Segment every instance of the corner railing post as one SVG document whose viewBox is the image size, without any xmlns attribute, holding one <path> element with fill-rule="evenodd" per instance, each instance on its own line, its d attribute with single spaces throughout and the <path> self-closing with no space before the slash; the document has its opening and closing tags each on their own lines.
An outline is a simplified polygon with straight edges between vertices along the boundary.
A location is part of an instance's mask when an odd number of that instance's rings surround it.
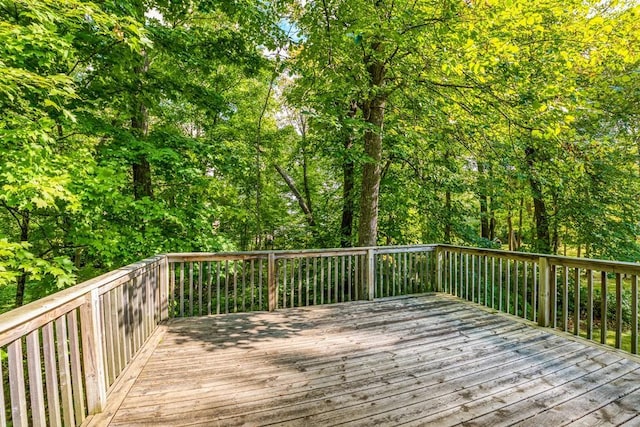
<svg viewBox="0 0 640 427">
<path fill-rule="evenodd" d="M 550 288 L 549 265 L 546 257 L 539 257 L 538 265 L 539 279 L 539 290 L 538 313 L 538 325 L 544 327 L 548 327 L 550 324 Z"/>
<path fill-rule="evenodd" d="M 442 278 L 443 268 L 442 270 L 443 262 L 443 249 L 437 246 L 435 252 L 436 256 L 435 257 L 435 270 L 436 292 L 442 292 L 443 287 L 442 286 Z"/>
<path fill-rule="evenodd" d="M 276 272 L 276 268 L 275 255 L 272 251 L 268 255 L 268 305 L 269 311 L 275 311 L 277 308 L 277 293 Z"/>
<path fill-rule="evenodd" d="M 92 290 L 84 304 L 80 306 L 82 345 L 82 352 L 84 363 L 84 370 L 88 411 L 89 415 L 99 413 L 104 409 L 106 402 L 105 367 L 102 348 L 103 344 L 102 336 L 103 334 L 101 324 L 100 302 L 98 289 Z"/>
<path fill-rule="evenodd" d="M 367 251 L 366 266 L 366 283 L 368 300 L 372 301 L 375 297 L 375 253 L 373 248 L 369 248 Z"/>
<path fill-rule="evenodd" d="M 159 286 L 160 304 L 160 319 L 161 321 L 165 320 L 169 318 L 169 269 L 169 261 L 167 256 L 164 256 L 161 262 Z"/>
</svg>

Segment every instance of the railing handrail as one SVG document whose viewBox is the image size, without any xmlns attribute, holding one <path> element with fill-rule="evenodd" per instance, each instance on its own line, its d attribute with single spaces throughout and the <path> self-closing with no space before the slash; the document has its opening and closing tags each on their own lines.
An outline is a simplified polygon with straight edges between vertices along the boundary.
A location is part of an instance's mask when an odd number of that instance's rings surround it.
<svg viewBox="0 0 640 427">
<path fill-rule="evenodd" d="M 524 260 L 536 260 L 540 258 L 546 258 L 548 262 L 554 265 L 573 267 L 587 268 L 591 265 L 596 265 L 599 267 L 605 267 L 613 273 L 632 274 L 636 274 L 640 273 L 640 263 L 620 261 L 605 260 L 601 259 L 578 257 L 574 257 L 551 254 L 512 251 L 488 248 L 469 247 L 446 244 L 437 244 L 437 248 L 445 248 L 464 251 L 468 253 L 481 253 L 490 254 Z"/>
<path fill-rule="evenodd" d="M 170 253 L 164 254 L 167 258 L 169 262 L 218 260 L 233 259 L 267 259 L 270 254 L 274 254 L 276 259 L 295 257 L 315 256 L 319 255 L 324 256 L 349 255 L 365 255 L 368 250 L 373 250 L 377 253 L 412 251 L 418 251 L 431 248 L 435 250 L 438 246 L 437 244 L 423 244 L 421 245 L 379 246 L 338 248 L 316 249 L 292 250 L 277 250 L 222 252 L 202 252 Z"/>
<path fill-rule="evenodd" d="M 106 273 L 17 308 L 0 315 L 0 347 L 38 328 L 49 321 L 44 318 L 55 318 L 57 313 L 64 314 L 63 312 L 68 311 L 84 303 L 93 290 L 102 288 L 110 284 L 116 283 L 121 280 L 129 280 L 141 273 L 144 268 L 155 264 L 167 257 L 163 255 L 157 255 Z M 53 311 L 53 315 L 47 316 Z"/>
</svg>

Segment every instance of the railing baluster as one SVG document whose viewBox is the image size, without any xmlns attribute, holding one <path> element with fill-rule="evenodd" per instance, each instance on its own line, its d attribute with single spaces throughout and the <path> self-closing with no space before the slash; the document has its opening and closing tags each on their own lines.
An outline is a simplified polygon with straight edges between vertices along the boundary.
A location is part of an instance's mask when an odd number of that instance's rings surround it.
<svg viewBox="0 0 640 427">
<path fill-rule="evenodd" d="M 347 278 L 348 300 L 353 302 L 352 295 L 352 282 L 353 284 L 352 277 L 352 261 L 354 257 L 351 255 L 348 256 L 347 274 Z M 380 293 L 379 297 L 383 297 L 383 281 L 382 277 L 384 269 L 380 268 L 380 281 L 379 285 L 380 289 Z M 382 263 L 382 258 L 380 258 L 380 259 Z"/>
<path fill-rule="evenodd" d="M 467 297 L 466 295 L 467 300 L 471 301 L 475 301 L 475 292 L 477 279 L 476 264 L 476 255 L 471 254 L 471 281 L 470 285 L 471 291 L 471 295 L 469 299 L 468 289 L 467 292 Z"/>
<path fill-rule="evenodd" d="M 229 276 L 229 260 L 225 260 L 225 272 L 224 291 L 225 311 L 225 315 L 229 313 Z"/>
<path fill-rule="evenodd" d="M 268 268 L 267 272 L 268 276 L 267 280 L 268 282 L 268 310 L 273 311 L 277 309 L 277 267 L 274 253 L 270 252 L 268 255 Z"/>
<path fill-rule="evenodd" d="M 557 312 L 558 314 L 557 306 L 558 300 L 557 277 L 557 265 L 550 265 L 550 273 L 551 277 L 550 284 L 550 295 L 551 303 L 550 301 L 551 317 L 551 327 L 555 329 L 557 326 Z"/>
<path fill-rule="evenodd" d="M 495 286 L 496 282 L 495 269 L 495 257 L 491 257 L 491 308 L 495 310 Z"/>
<path fill-rule="evenodd" d="M 42 426 L 46 425 L 46 416 L 41 361 L 39 334 L 37 329 L 27 335 L 26 341 L 27 347 L 27 358 L 30 398 L 32 421 L 33 425 L 38 425 Z M 4 404 L 0 407 L 4 410 Z M 80 394 L 80 398 L 84 397 Z"/>
<path fill-rule="evenodd" d="M 168 307 L 170 317 L 175 317 L 175 279 L 176 271 L 175 273 L 176 264 L 172 262 L 169 266 L 169 292 Z M 121 290 L 121 287 L 117 288 Z"/>
<path fill-rule="evenodd" d="M 0 427 L 7 427 L 6 410 L 5 395 L 4 391 L 4 387 L 0 387 Z M 2 363 L 0 363 L 0 378 L 5 378 L 4 375 Z"/>
<path fill-rule="evenodd" d="M 523 267 L 523 291 L 522 295 L 523 309 L 523 315 L 522 317 L 526 320 L 529 318 L 527 306 L 528 298 L 528 262 L 524 260 Z"/>
<path fill-rule="evenodd" d="M 28 426 L 28 415 L 26 401 L 26 395 L 23 362 L 23 357 L 22 338 L 21 338 L 9 344 L 7 348 L 9 375 L 9 383 L 11 402 L 13 426 Z"/>
<path fill-rule="evenodd" d="M 511 313 L 511 259 L 507 258 L 506 273 L 506 313 Z"/>
<path fill-rule="evenodd" d="M 538 308 L 538 264 L 535 262 L 533 262 L 532 281 L 533 282 L 532 287 L 532 318 L 534 322 L 537 322 Z"/>
<path fill-rule="evenodd" d="M 324 304 L 324 258 L 320 256 L 319 260 L 320 274 L 320 294 L 319 292 L 320 298 L 320 305 Z"/>
<path fill-rule="evenodd" d="M 189 301 L 189 309 L 188 316 L 190 317 L 194 316 L 194 276 L 195 262 L 188 262 L 189 274 L 189 293 L 188 297 Z"/>
<path fill-rule="evenodd" d="M 58 427 L 62 425 L 61 419 L 59 398 L 58 373 L 56 361 L 55 344 L 55 338 L 54 334 L 53 323 L 48 323 L 42 327 L 43 350 L 44 362 L 47 405 L 49 412 L 49 425 L 53 427 Z"/>
<path fill-rule="evenodd" d="M 85 414 L 83 385 L 82 374 L 80 341 L 78 335 L 78 324 L 76 311 L 74 310 L 67 315 L 67 324 L 70 352 L 70 362 L 72 386 L 74 399 L 75 419 L 80 423 L 84 418 Z M 100 341 L 100 352 L 104 347 L 104 343 Z M 104 381 L 104 378 L 100 378 L 100 381 Z"/>
<path fill-rule="evenodd" d="M 586 335 L 587 339 L 592 340 L 593 338 L 593 313 L 594 303 L 593 280 L 593 272 L 590 268 L 586 270 L 587 286 L 587 318 L 586 320 L 587 324 L 587 328 Z"/>
<path fill-rule="evenodd" d="M 514 290 L 513 297 L 514 303 L 513 301 L 514 309 L 514 315 L 517 316 L 519 315 L 519 262 L 516 260 L 514 260 Z"/>
<path fill-rule="evenodd" d="M 564 265 L 562 275 L 562 328 L 564 332 L 568 331 L 568 317 L 569 287 L 569 270 L 567 266 Z"/>
<path fill-rule="evenodd" d="M 631 275 L 631 311 L 631 354 L 638 354 L 638 275 Z"/>
<path fill-rule="evenodd" d="M 58 364 L 60 370 L 59 374 L 64 424 L 68 426 L 75 425 L 73 406 L 73 395 L 69 362 L 68 337 L 66 327 L 66 315 L 55 320 L 56 329 Z M 98 344 L 97 341 L 95 344 L 97 349 Z"/>
<path fill-rule="evenodd" d="M 342 256 L 341 259 L 341 278 L 340 282 L 341 294 L 341 302 L 345 302 L 346 293 L 345 290 L 345 277 L 346 261 L 344 256 Z"/>
<path fill-rule="evenodd" d="M 550 267 L 546 257 L 539 257 L 538 264 L 538 277 L 539 275 L 538 285 L 539 289 L 538 294 L 539 299 L 538 302 L 538 310 L 537 317 L 538 325 L 544 327 L 548 327 L 550 324 L 551 286 Z"/>
<path fill-rule="evenodd" d="M 489 257 L 485 255 L 484 258 L 484 301 L 483 305 L 486 307 L 488 304 L 488 281 L 489 277 L 488 270 L 488 259 Z"/>
<path fill-rule="evenodd" d="M 291 290 L 290 301 L 290 306 L 293 308 L 295 305 L 295 288 L 296 290 L 295 281 L 295 270 L 296 260 L 295 258 L 291 260 L 291 267 L 290 286 Z"/>
<path fill-rule="evenodd" d="M 204 275 L 203 268 L 203 262 L 199 262 L 198 265 L 198 310 L 199 316 L 203 316 L 203 273 Z"/>
<path fill-rule="evenodd" d="M 580 311 L 581 313 L 580 306 L 580 268 L 576 267 L 574 270 L 574 331 L 574 335 L 579 335 L 580 329 Z"/>
<path fill-rule="evenodd" d="M 415 252 L 407 252 L 407 284 L 408 288 L 407 293 L 410 295 L 416 293 L 416 282 L 415 275 L 416 271 L 415 260 Z"/>
<path fill-rule="evenodd" d="M 403 277 L 402 279 L 403 288 L 401 294 L 402 295 L 406 295 L 409 293 L 408 288 L 407 265 L 408 259 L 406 251 L 399 256 L 402 258 L 402 268 L 401 273 Z"/>
<path fill-rule="evenodd" d="M 616 273 L 616 301 L 615 338 L 615 348 L 621 349 L 622 337 L 622 309 L 623 305 L 622 296 L 622 273 Z"/>
<path fill-rule="evenodd" d="M 180 296 L 180 317 L 184 317 L 185 315 L 184 310 L 185 312 L 185 300 L 184 279 L 184 273 L 185 263 L 181 261 L 180 266 L 180 273 L 179 284 L 180 290 L 179 288 Z"/>
<path fill-rule="evenodd" d="M 282 259 L 282 270 L 283 274 L 282 287 L 282 307 L 285 308 L 287 307 L 287 259 L 285 258 L 286 259 Z"/>
<path fill-rule="evenodd" d="M 502 256 L 499 260 L 498 271 L 499 269 L 498 276 L 498 309 L 499 311 L 503 311 L 503 259 Z"/>
<path fill-rule="evenodd" d="M 332 303 L 332 258 L 334 258 L 330 256 L 328 257 L 327 258 L 327 302 L 328 304 Z"/>
<path fill-rule="evenodd" d="M 233 293 L 234 309 L 234 313 L 238 313 L 238 269 L 239 261 L 235 260 L 233 263 Z"/>
<path fill-rule="evenodd" d="M 217 260 L 216 265 L 216 314 L 220 314 L 221 312 L 221 262 Z"/>
<path fill-rule="evenodd" d="M 258 262 L 258 297 L 259 309 L 262 310 L 264 309 L 263 302 L 263 261 L 261 258 Z"/>
<path fill-rule="evenodd" d="M 317 281 L 318 276 L 317 271 L 317 264 L 318 258 L 314 257 L 313 262 L 313 306 L 317 305 L 317 296 L 318 292 L 317 285 L 318 279 Z"/>
<path fill-rule="evenodd" d="M 211 315 L 212 313 L 212 291 L 213 281 L 212 266 L 212 262 L 208 260 L 207 267 L 207 315 Z"/>
<path fill-rule="evenodd" d="M 309 306 L 310 302 L 310 269 L 309 267 L 310 261 L 307 257 L 307 259 L 305 259 L 305 273 L 306 277 L 305 284 L 305 306 Z"/>
<path fill-rule="evenodd" d="M 339 285 L 340 287 L 339 281 L 340 283 L 339 276 L 339 261 L 340 257 L 336 257 L 335 259 L 334 257 L 334 300 L 335 302 L 339 302 Z"/>
<path fill-rule="evenodd" d="M 481 304 L 482 298 L 482 286 L 483 272 L 484 274 L 482 263 L 482 258 L 484 258 L 480 255 L 476 258 L 478 258 L 477 287 L 477 292 L 475 302 L 479 304 Z"/>
<path fill-rule="evenodd" d="M 606 344 L 607 340 L 607 277 L 607 272 L 602 270 L 601 275 L 601 327 L 600 340 L 601 344 Z"/>
<path fill-rule="evenodd" d="M 255 259 L 251 259 L 250 262 L 250 311 L 253 311 L 255 306 Z"/>
<path fill-rule="evenodd" d="M 104 340 L 103 347 L 105 352 L 106 368 L 108 382 L 109 386 L 113 383 L 118 373 L 116 366 L 116 348 L 113 335 L 113 324 L 112 326 L 113 319 L 112 314 L 116 311 L 112 309 L 111 304 L 110 292 L 101 296 L 103 308 L 102 312 L 103 316 L 104 335 L 103 333 Z"/>
</svg>

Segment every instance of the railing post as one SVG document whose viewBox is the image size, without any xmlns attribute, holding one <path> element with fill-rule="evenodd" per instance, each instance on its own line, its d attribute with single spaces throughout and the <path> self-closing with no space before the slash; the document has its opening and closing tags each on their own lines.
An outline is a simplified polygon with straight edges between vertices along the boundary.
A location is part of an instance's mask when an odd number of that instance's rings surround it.
<svg viewBox="0 0 640 427">
<path fill-rule="evenodd" d="M 539 281 L 538 318 L 538 325 L 544 327 L 548 327 L 550 324 L 550 284 L 549 265 L 546 257 L 539 257 L 538 263 Z"/>
<path fill-rule="evenodd" d="M 366 284 L 367 290 L 368 300 L 372 301 L 375 297 L 375 253 L 373 248 L 367 249 L 366 268 Z"/>
<path fill-rule="evenodd" d="M 89 295 L 86 302 L 80 306 L 81 325 L 82 343 L 86 389 L 87 405 L 89 414 L 96 414 L 100 412 L 105 408 L 106 400 L 105 367 L 102 348 L 103 344 L 102 336 L 103 332 L 101 323 L 100 303 L 98 289 L 93 289 Z"/>
<path fill-rule="evenodd" d="M 170 272 L 168 257 L 165 255 L 160 265 L 159 289 L 160 301 L 160 322 L 169 318 L 169 270 Z"/>
<path fill-rule="evenodd" d="M 277 308 L 277 293 L 276 272 L 276 268 L 275 255 L 272 251 L 268 255 L 268 305 L 269 311 L 275 311 Z"/>
<path fill-rule="evenodd" d="M 443 260 L 443 250 L 438 246 L 435 251 L 435 278 L 436 282 L 435 291 L 438 292 L 442 292 L 442 276 L 443 268 L 442 270 Z"/>
</svg>

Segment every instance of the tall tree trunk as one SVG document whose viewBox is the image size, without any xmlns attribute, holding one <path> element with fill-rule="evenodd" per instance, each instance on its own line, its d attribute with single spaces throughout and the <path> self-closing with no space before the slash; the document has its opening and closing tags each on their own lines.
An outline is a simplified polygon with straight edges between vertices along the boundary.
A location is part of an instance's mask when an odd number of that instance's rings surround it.
<svg viewBox="0 0 640 427">
<path fill-rule="evenodd" d="M 376 246 L 377 237 L 379 194 L 381 175 L 382 143 L 382 135 L 386 102 L 386 96 L 382 91 L 385 74 L 385 64 L 378 60 L 374 60 L 367 68 L 374 94 L 372 99 L 363 102 L 363 113 L 365 121 L 369 125 L 364 135 L 364 151 L 368 158 L 363 166 L 358 233 L 358 246 Z M 374 44 L 373 48 L 376 52 L 382 47 L 378 44 Z"/>
<path fill-rule="evenodd" d="M 340 244 L 343 248 L 352 246 L 353 223 L 354 217 L 355 202 L 354 198 L 355 168 L 354 164 L 352 160 L 345 160 L 342 165 L 343 173 L 343 199 L 341 223 L 340 234 Z M 345 148 L 349 149 L 351 148 L 352 142 L 345 141 Z"/>
<path fill-rule="evenodd" d="M 287 185 L 297 201 L 301 210 L 304 214 L 309 226 L 314 230 L 316 224 L 315 221 L 312 209 L 311 209 L 309 201 L 304 199 L 304 198 L 298 189 L 290 175 L 280 166 L 276 162 L 274 166 L 277 171 L 283 179 Z"/>
<path fill-rule="evenodd" d="M 532 194 L 534 207 L 534 215 L 536 232 L 534 242 L 534 247 L 537 252 L 544 253 L 551 253 L 551 245 L 549 225 L 549 219 L 545 202 L 543 196 L 542 185 L 537 176 L 536 168 L 537 156 L 536 150 L 532 147 L 527 147 L 525 151 L 527 164 L 529 168 L 529 182 Z"/>
<path fill-rule="evenodd" d="M 489 210 L 489 204 L 487 186 L 487 180 L 485 176 L 485 168 L 483 163 L 478 162 L 478 172 L 479 176 L 477 184 L 478 186 L 478 193 L 480 205 L 481 238 L 490 239 Z"/>
<path fill-rule="evenodd" d="M 343 138 L 344 156 L 342 164 L 343 178 L 342 212 L 340 232 L 340 246 L 344 248 L 352 246 L 353 225 L 355 205 L 355 167 L 352 156 L 350 155 L 354 142 L 354 136 L 351 130 L 347 129 Z M 354 118 L 357 112 L 357 103 L 352 102 L 347 117 Z"/>
<path fill-rule="evenodd" d="M 511 212 L 510 210 L 507 217 L 508 237 L 508 250 L 510 251 L 514 251 L 516 247 L 515 238 L 513 227 L 512 216 Z"/>
<path fill-rule="evenodd" d="M 518 229 L 516 243 L 516 250 L 520 250 L 521 246 L 522 246 L 523 232 L 523 228 L 524 206 L 524 197 L 521 197 L 520 200 L 519 214 L 518 223 Z"/>
<path fill-rule="evenodd" d="M 153 197 L 151 174 L 151 167 L 145 152 L 142 150 L 138 154 L 132 165 L 134 198 L 138 200 L 144 197 Z M 131 126 L 133 133 L 137 139 L 143 140 L 147 137 L 149 129 L 149 116 L 147 108 L 141 100 L 135 100 L 134 108 L 131 120 Z M 143 51 L 142 63 L 135 71 L 136 75 L 141 76 L 147 73 L 150 65 L 148 55 Z M 140 76 L 138 80 L 138 91 L 140 94 L 143 90 Z"/>
<path fill-rule="evenodd" d="M 17 277 L 17 282 L 15 298 L 15 307 L 21 307 L 24 303 L 24 297 L 28 275 L 28 272 L 23 270 L 21 274 Z M 20 226 L 21 233 L 20 238 L 21 242 L 28 242 L 29 237 L 30 221 L 30 211 L 23 211 L 18 213 L 21 219 Z"/>
<path fill-rule="evenodd" d="M 445 194 L 445 218 L 444 237 L 444 241 L 446 244 L 450 244 L 452 240 L 451 237 L 452 233 L 451 218 L 452 203 L 451 198 L 451 193 L 448 189 Z"/>
<path fill-rule="evenodd" d="M 496 221 L 494 213 L 495 211 L 495 199 L 492 197 L 490 200 L 490 210 L 489 231 L 489 239 L 493 242 L 496 238 L 495 229 L 496 231 Z"/>
<path fill-rule="evenodd" d="M 554 191 L 552 196 L 553 208 L 553 216 L 554 220 L 553 223 L 551 236 L 552 248 L 552 253 L 557 254 L 559 250 L 560 246 L 563 242 L 561 240 L 558 228 L 558 223 L 557 219 L 559 211 L 558 202 L 558 194 Z M 565 246 L 565 253 L 566 251 L 566 244 Z"/>
</svg>

